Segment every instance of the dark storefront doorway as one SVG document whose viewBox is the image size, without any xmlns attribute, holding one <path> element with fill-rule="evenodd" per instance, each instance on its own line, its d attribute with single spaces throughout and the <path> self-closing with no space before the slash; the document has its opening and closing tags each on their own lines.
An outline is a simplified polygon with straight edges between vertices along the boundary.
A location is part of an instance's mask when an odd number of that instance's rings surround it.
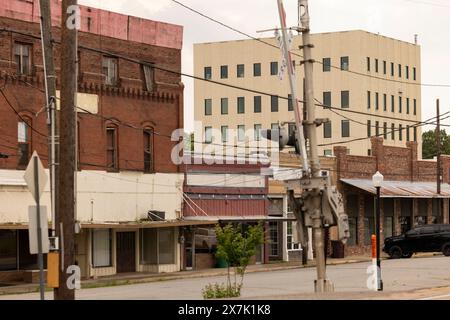
<svg viewBox="0 0 450 320">
<path fill-rule="evenodd" d="M 117 244 L 116 249 L 117 273 L 132 272 L 136 272 L 135 239 L 135 232 L 117 232 L 116 235 Z"/>
</svg>

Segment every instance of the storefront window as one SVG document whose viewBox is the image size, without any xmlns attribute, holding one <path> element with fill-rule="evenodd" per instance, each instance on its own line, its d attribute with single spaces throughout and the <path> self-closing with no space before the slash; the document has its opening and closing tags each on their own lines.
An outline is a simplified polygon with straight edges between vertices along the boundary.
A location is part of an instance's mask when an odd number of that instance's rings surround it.
<svg viewBox="0 0 450 320">
<path fill-rule="evenodd" d="M 384 236 L 385 238 L 394 236 L 393 235 L 393 217 L 385 217 L 384 222 Z"/>
<path fill-rule="evenodd" d="M 93 240 L 92 244 L 93 260 L 93 267 L 108 267 L 112 265 L 111 260 L 111 229 L 97 229 L 93 231 Z"/>
<path fill-rule="evenodd" d="M 17 235 L 15 231 L 9 230 L 0 230 L 0 271 L 14 270 L 17 269 Z"/>
<path fill-rule="evenodd" d="M 357 245 L 357 223 L 358 219 L 355 217 L 350 217 L 348 218 L 349 224 L 350 238 L 348 239 L 347 244 L 348 246 L 352 246 Z"/>
<path fill-rule="evenodd" d="M 151 229 L 143 229 L 140 234 L 141 236 L 141 264 L 175 264 L 175 228 L 160 228 L 156 229 Z"/>
<path fill-rule="evenodd" d="M 173 264 L 175 263 L 174 236 L 175 236 L 173 228 L 164 228 L 158 229 L 159 237 L 159 264 Z"/>
<path fill-rule="evenodd" d="M 294 232 L 297 232 L 296 227 L 295 229 L 294 224 L 292 221 L 288 221 L 287 224 L 287 250 L 298 250 L 300 247 L 299 243 L 296 243 L 295 241 Z"/>
<path fill-rule="evenodd" d="M 270 248 L 269 255 L 275 257 L 277 257 L 279 255 L 279 251 L 278 232 L 278 222 L 273 222 L 273 221 L 269 223 L 269 226 L 270 242 L 269 244 Z"/>
</svg>

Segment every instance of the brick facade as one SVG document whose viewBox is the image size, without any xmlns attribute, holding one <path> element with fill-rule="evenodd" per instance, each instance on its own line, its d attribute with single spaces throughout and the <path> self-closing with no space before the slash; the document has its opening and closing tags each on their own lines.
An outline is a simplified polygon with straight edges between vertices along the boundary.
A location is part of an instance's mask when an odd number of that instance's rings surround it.
<svg viewBox="0 0 450 320">
<path fill-rule="evenodd" d="M 347 196 L 354 195 L 358 196 L 357 209 L 357 246 L 346 246 L 346 254 L 369 254 L 371 249 L 367 241 L 368 227 L 365 222 L 374 218 L 367 214 L 371 204 L 367 203 L 373 195 L 353 186 L 344 183 L 339 179 L 356 179 L 371 180 L 374 173 L 379 170 L 383 175 L 385 181 L 432 182 L 436 182 L 436 161 L 418 159 L 417 142 L 407 142 L 405 148 L 384 146 L 382 138 L 372 138 L 372 156 L 354 156 L 348 154 L 346 147 L 337 146 L 333 149 L 336 156 L 336 170 L 338 181 L 338 187 L 344 198 L 344 204 L 346 212 L 356 209 L 348 207 Z M 392 211 L 389 216 L 392 216 L 392 234 L 402 234 L 401 218 L 407 217 L 410 222 L 410 227 L 414 226 L 417 217 L 422 216 L 426 217 L 425 223 L 431 223 L 436 216 L 433 211 L 433 198 L 421 200 L 416 198 L 412 199 L 410 211 L 402 198 L 394 198 Z M 445 155 L 441 157 L 443 177 L 443 183 L 449 183 L 450 156 Z M 380 227 L 382 244 L 385 236 L 385 216 L 387 216 L 384 199 L 381 199 L 381 220 Z M 449 199 L 444 198 L 442 202 L 443 215 L 437 221 L 443 223 L 449 223 Z M 427 202 L 422 204 L 421 210 L 419 201 Z"/>
<path fill-rule="evenodd" d="M 179 171 L 179 167 L 173 164 L 170 157 L 172 148 L 175 144 L 169 137 L 173 130 L 183 127 L 183 86 L 180 75 L 154 69 L 154 90 L 150 92 L 146 90 L 142 67 L 138 64 L 118 59 L 118 84 L 114 86 L 105 85 L 102 70 L 102 54 L 85 49 L 82 47 L 94 48 L 144 61 L 152 62 L 159 66 L 179 72 L 181 68 L 181 50 L 119 39 L 86 32 L 79 32 L 79 58 L 80 62 L 78 88 L 78 92 L 98 95 L 98 115 L 78 113 L 79 131 L 79 148 L 81 169 L 98 170 L 105 170 L 106 162 L 106 125 L 119 121 L 127 123 L 137 128 L 152 128 L 157 134 L 153 134 L 154 152 L 154 171 L 159 172 L 170 173 Z M 8 100 L 21 116 L 26 117 L 36 131 L 47 135 L 46 112 L 41 110 L 45 104 L 44 85 L 41 44 L 39 39 L 11 32 L 0 32 L 0 85 Z M 143 171 L 144 167 L 143 154 L 143 131 L 118 124 L 118 170 Z M 18 169 L 17 139 L 18 135 L 17 123 L 19 119 L 4 98 L 0 95 L 0 153 L 9 155 L 9 159 L 0 159 L 0 169 Z M 17 66 L 14 60 L 13 44 L 18 42 L 31 45 L 32 72 L 29 76 L 17 75 Z M 39 35 L 39 25 L 35 23 L 0 17 L 0 28 L 19 31 L 28 34 Z M 45 166 L 47 166 L 47 138 L 33 131 L 31 135 L 31 149 L 38 151 Z M 59 66 L 60 48 L 58 44 L 60 33 L 58 28 L 54 28 L 56 70 L 58 75 L 60 70 Z M 57 80 L 58 91 L 61 86 Z M 106 122 L 105 118 L 115 120 Z"/>
</svg>

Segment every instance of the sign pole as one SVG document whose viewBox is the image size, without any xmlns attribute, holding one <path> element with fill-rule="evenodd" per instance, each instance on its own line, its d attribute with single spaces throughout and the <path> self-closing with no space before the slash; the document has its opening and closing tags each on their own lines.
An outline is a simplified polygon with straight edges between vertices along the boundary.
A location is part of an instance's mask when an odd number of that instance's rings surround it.
<svg viewBox="0 0 450 320">
<path fill-rule="evenodd" d="M 43 263 L 42 236 L 41 220 L 40 211 L 40 196 L 38 193 L 36 197 L 36 201 L 37 209 L 36 207 L 37 219 L 37 225 L 38 247 L 38 262 L 39 272 L 40 294 L 40 299 L 45 301 L 44 292 L 45 294 L 44 277 Z M 33 156 L 34 173 L 34 177 L 35 189 L 37 193 L 39 189 L 38 159 L 37 156 Z"/>
</svg>

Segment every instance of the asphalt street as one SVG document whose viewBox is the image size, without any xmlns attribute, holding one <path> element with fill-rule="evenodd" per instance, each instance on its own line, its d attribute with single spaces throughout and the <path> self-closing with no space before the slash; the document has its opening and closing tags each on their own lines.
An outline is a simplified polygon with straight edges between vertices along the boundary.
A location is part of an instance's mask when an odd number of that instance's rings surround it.
<svg viewBox="0 0 450 320">
<path fill-rule="evenodd" d="M 444 287 L 450 287 L 450 258 L 441 256 L 436 257 L 418 258 L 382 261 L 382 276 L 384 284 L 384 293 L 373 292 L 367 288 L 367 269 L 371 263 L 353 263 L 327 267 L 328 278 L 332 280 L 335 286 L 335 294 L 326 296 L 326 298 L 347 299 L 359 299 L 367 297 L 371 299 L 382 298 L 389 294 L 390 299 L 403 298 L 409 299 L 407 295 L 401 295 L 414 290 Z M 85 289 L 78 290 L 76 294 L 77 299 L 102 300 L 153 299 L 171 300 L 202 299 L 201 291 L 204 286 L 210 283 L 221 283 L 226 281 L 226 277 L 211 277 L 175 280 L 119 286 Z M 302 299 L 319 298 L 313 292 L 313 284 L 316 274 L 316 268 L 296 269 L 246 274 L 241 299 Z M 450 298 L 450 289 L 442 289 L 437 293 L 432 292 L 413 297 L 424 299 L 438 297 L 443 299 Z M 0 299 L 38 299 L 38 293 L 16 295 L 0 296 Z M 46 299 L 52 299 L 53 293 L 47 292 Z"/>
</svg>

